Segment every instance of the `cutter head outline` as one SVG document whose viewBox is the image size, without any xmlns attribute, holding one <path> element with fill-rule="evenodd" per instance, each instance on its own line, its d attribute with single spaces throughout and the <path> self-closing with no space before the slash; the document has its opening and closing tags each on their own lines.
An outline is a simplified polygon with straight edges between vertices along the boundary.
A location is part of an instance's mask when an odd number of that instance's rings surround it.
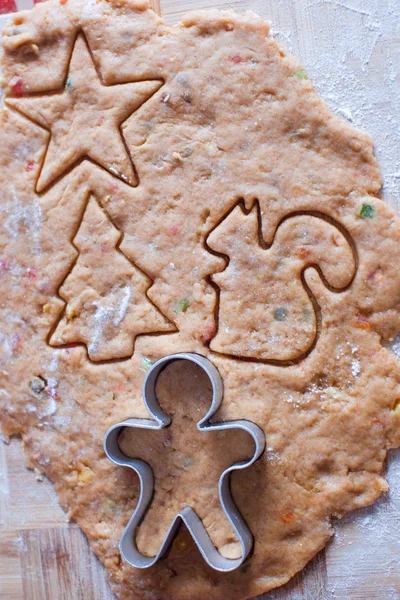
<svg viewBox="0 0 400 600">
<path fill-rule="evenodd" d="M 106 454 L 115 464 L 133 469 L 138 474 L 140 485 L 140 493 L 137 506 L 121 537 L 120 546 L 121 556 L 132 566 L 142 569 L 153 566 L 160 558 L 166 554 L 183 521 L 206 563 L 215 570 L 222 572 L 234 571 L 245 561 L 252 549 L 254 541 L 252 534 L 234 502 L 230 488 L 230 476 L 231 472 L 249 467 L 262 455 L 265 447 L 265 437 L 263 431 L 255 424 L 247 420 L 237 420 L 210 424 L 210 419 L 220 406 L 223 396 L 223 384 L 218 370 L 206 357 L 192 353 L 181 353 L 167 356 L 156 362 L 148 372 L 143 383 L 143 400 L 153 419 L 143 419 L 131 418 L 117 424 L 109 429 L 105 436 L 104 445 Z M 129 457 L 122 452 L 117 441 L 124 428 L 139 428 L 155 430 L 164 428 L 171 423 L 171 418 L 160 408 L 155 392 L 157 379 L 164 367 L 177 360 L 186 360 L 199 365 L 208 376 L 212 386 L 212 401 L 209 411 L 197 424 L 197 430 L 202 431 L 213 430 L 240 429 L 246 431 L 253 439 L 256 448 L 253 455 L 249 460 L 237 462 L 223 471 L 219 480 L 219 497 L 222 508 L 236 535 L 241 547 L 241 556 L 236 559 L 229 559 L 221 555 L 211 540 L 201 520 L 192 507 L 186 506 L 176 514 L 156 555 L 152 557 L 144 555 L 138 550 L 135 537 L 136 531 L 143 519 L 151 503 L 154 491 L 154 474 L 149 464 L 143 460 Z"/>
</svg>

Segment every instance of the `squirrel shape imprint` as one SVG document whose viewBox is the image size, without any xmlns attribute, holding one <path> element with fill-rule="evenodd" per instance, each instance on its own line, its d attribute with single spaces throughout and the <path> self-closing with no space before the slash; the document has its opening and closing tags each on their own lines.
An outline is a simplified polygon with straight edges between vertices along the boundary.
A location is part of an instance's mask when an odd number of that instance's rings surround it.
<svg viewBox="0 0 400 600">
<path fill-rule="evenodd" d="M 210 349 L 221 354 L 241 358 L 270 361 L 293 361 L 301 359 L 314 347 L 318 336 L 319 307 L 304 277 L 305 270 L 311 267 L 317 270 L 325 286 L 332 292 L 343 292 L 351 283 L 356 273 L 356 259 L 355 252 L 343 228 L 319 214 L 290 214 L 278 226 L 272 244 L 267 245 L 261 235 L 261 218 L 256 202 L 248 213 L 239 203 L 208 236 L 207 245 L 212 252 L 225 257 L 229 263 L 223 271 L 212 275 L 211 280 L 219 287 L 219 298 L 217 332 L 210 344 Z"/>
</svg>

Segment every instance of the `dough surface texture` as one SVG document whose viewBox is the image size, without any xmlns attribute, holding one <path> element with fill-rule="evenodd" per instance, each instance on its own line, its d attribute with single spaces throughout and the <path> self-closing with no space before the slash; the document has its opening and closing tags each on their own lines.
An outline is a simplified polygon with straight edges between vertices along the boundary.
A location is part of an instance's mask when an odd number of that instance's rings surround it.
<svg viewBox="0 0 400 600">
<path fill-rule="evenodd" d="M 387 450 L 400 445 L 400 364 L 384 343 L 400 331 L 400 218 L 379 199 L 381 180 L 370 137 L 335 116 L 317 95 L 302 66 L 272 38 L 267 24 L 251 13 L 207 11 L 188 14 L 178 26 L 168 28 L 143 0 L 48 0 L 31 11 L 16 14 L 3 32 L 2 77 L 3 94 L 0 115 L 0 378 L 0 418 L 4 437 L 21 433 L 30 466 L 39 468 L 53 482 L 65 511 L 80 525 L 103 564 L 118 600 L 244 600 L 284 584 L 319 551 L 333 534 L 332 519 L 375 501 L 388 487 L 381 473 Z M 169 554 L 149 570 L 139 571 L 120 560 L 118 541 L 137 503 L 139 484 L 134 473 L 111 463 L 104 454 L 103 441 L 107 428 L 129 417 L 147 418 L 140 391 L 146 371 L 156 359 L 181 351 L 205 354 L 218 368 L 224 383 L 224 400 L 215 420 L 250 419 L 264 430 L 268 449 L 255 465 L 232 476 L 232 495 L 255 537 L 254 554 L 234 573 L 220 574 L 207 567 L 184 530 L 177 537 Z M 217 500 L 216 485 L 222 469 L 253 452 L 247 436 L 200 435 L 193 426 L 209 407 L 210 389 L 193 366 L 174 363 L 159 376 L 159 402 L 174 419 L 170 429 L 121 439 L 126 450 L 149 461 L 156 475 L 156 495 L 137 537 L 140 550 L 154 555 L 172 516 L 187 502 L 200 514 L 213 541 L 226 557 L 236 557 L 239 546 Z"/>
</svg>

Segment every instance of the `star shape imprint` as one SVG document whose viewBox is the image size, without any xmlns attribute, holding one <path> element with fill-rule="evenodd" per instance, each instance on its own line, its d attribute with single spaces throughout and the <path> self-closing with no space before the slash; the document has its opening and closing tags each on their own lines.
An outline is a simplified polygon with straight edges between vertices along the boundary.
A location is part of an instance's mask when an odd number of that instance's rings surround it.
<svg viewBox="0 0 400 600">
<path fill-rule="evenodd" d="M 50 132 L 50 137 L 43 165 L 36 186 L 36 191 L 40 193 L 79 161 L 85 158 L 90 159 L 130 185 L 137 185 L 138 179 L 121 132 L 121 124 L 164 84 L 159 80 L 126 83 L 107 86 L 103 84 L 94 64 L 85 37 L 81 33 L 77 38 L 72 53 L 69 70 L 63 89 L 21 98 L 11 98 L 7 100 L 8 104 Z"/>
</svg>

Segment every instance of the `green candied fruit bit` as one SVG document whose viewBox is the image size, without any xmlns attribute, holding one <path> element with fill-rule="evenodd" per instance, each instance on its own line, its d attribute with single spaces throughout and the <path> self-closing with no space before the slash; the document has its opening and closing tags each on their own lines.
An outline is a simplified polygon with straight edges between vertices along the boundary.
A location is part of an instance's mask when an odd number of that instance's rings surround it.
<svg viewBox="0 0 400 600">
<path fill-rule="evenodd" d="M 146 357 L 143 357 L 142 362 L 142 369 L 146 371 L 150 370 L 154 363 L 152 360 Z"/>
<path fill-rule="evenodd" d="M 365 203 L 363 203 L 359 212 L 359 216 L 364 219 L 369 219 L 373 218 L 375 214 L 375 210 L 373 206 L 369 204 Z"/>
<path fill-rule="evenodd" d="M 185 313 L 187 310 L 191 302 L 191 298 L 190 297 L 186 297 L 186 298 L 180 300 L 175 303 L 173 309 L 175 313 Z"/>
<path fill-rule="evenodd" d="M 293 71 L 293 75 L 294 75 L 300 79 L 307 80 L 305 79 L 309 79 L 307 72 L 303 69 L 297 69 Z"/>
<path fill-rule="evenodd" d="M 279 321 L 285 321 L 288 315 L 288 311 L 286 308 L 282 307 L 279 307 L 275 309 L 274 314 L 274 320 Z"/>
<path fill-rule="evenodd" d="M 68 78 L 65 85 L 65 89 L 69 89 L 71 87 L 72 83 L 71 78 Z"/>
</svg>

